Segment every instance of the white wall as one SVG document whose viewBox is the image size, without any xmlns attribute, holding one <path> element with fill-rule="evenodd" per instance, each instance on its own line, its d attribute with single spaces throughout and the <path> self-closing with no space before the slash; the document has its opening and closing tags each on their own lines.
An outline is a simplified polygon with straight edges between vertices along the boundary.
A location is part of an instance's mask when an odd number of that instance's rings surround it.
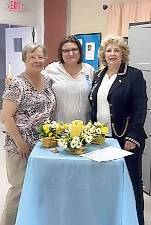
<svg viewBox="0 0 151 225">
<path fill-rule="evenodd" d="M 43 5 L 44 0 L 22 0 L 20 1 L 24 4 L 24 8 L 23 12 L 13 12 L 9 11 L 8 6 L 9 1 L 7 0 L 0 0 L 0 23 L 3 24 L 8 24 L 26 26 L 35 26 L 36 29 L 37 41 L 42 42 L 43 42 L 44 38 L 44 12 L 43 14 L 44 8 L 44 3 Z"/>
<path fill-rule="evenodd" d="M 107 12 L 102 10 L 102 6 L 103 4 L 107 4 L 123 2 L 128 2 L 135 1 L 137 0 L 70 0 L 70 13 L 69 13 L 71 21 L 70 22 L 70 27 L 68 28 L 68 32 L 71 34 L 82 33 L 86 33 L 101 32 L 103 36 L 106 35 L 107 31 Z"/>
<path fill-rule="evenodd" d="M 101 10 L 99 5 L 100 1 L 98 0 L 71 0 L 71 24 L 71 28 L 70 30 L 71 34 L 81 33 L 85 33 L 100 32 L 104 33 L 105 29 L 104 25 L 106 22 L 106 17 L 103 11 Z"/>
<path fill-rule="evenodd" d="M 107 16 L 106 12 L 102 10 L 102 5 L 107 4 L 120 2 L 137 1 L 135 0 L 68 0 L 68 25 L 67 30 L 68 34 L 84 33 L 101 32 L 103 36 L 106 35 L 107 29 Z M 35 26 L 37 31 L 37 40 L 42 43 L 44 39 L 44 0 L 20 0 L 24 5 L 24 12 L 10 12 L 8 9 L 8 0 L 0 0 L 0 23 L 5 24 L 23 25 L 28 26 Z"/>
</svg>

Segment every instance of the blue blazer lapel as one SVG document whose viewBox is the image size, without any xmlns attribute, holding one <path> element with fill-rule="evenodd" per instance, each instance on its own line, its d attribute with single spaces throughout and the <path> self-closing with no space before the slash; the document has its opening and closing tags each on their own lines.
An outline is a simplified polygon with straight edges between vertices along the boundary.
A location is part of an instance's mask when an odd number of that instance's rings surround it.
<svg viewBox="0 0 151 225">
<path fill-rule="evenodd" d="M 127 80 L 127 76 L 125 74 L 127 70 L 127 65 L 123 64 L 122 63 L 120 67 L 116 78 L 109 91 L 109 92 L 108 96 L 112 94 L 116 89 L 122 85 L 123 85 L 123 83 Z"/>
<path fill-rule="evenodd" d="M 108 96 L 112 94 L 116 89 L 122 85 L 123 85 L 123 83 L 127 80 L 127 76 L 126 75 L 122 75 L 122 76 L 117 75 L 117 76 L 114 82 L 109 91 L 109 92 Z"/>
</svg>

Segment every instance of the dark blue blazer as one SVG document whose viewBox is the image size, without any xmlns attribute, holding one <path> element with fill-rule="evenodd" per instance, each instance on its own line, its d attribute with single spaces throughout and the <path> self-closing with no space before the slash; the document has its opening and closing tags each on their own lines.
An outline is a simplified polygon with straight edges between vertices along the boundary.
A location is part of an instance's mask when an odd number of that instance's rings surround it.
<svg viewBox="0 0 151 225">
<path fill-rule="evenodd" d="M 122 63 L 119 69 L 117 77 L 111 87 L 109 91 L 107 100 L 108 100 L 110 108 L 111 121 L 112 131 L 113 137 L 118 138 L 118 137 L 122 138 L 127 139 L 139 145 L 144 138 L 147 138 L 143 127 L 144 125 L 147 109 L 147 100 L 146 87 L 146 83 L 143 77 L 141 70 L 134 68 Z M 105 67 L 102 71 L 98 71 L 95 75 L 91 91 L 89 97 L 90 102 L 91 106 L 91 118 L 93 122 L 97 120 L 97 110 L 103 110 L 103 104 L 101 109 L 97 109 L 97 93 L 100 86 L 103 78 L 108 68 L 109 67 Z"/>
</svg>

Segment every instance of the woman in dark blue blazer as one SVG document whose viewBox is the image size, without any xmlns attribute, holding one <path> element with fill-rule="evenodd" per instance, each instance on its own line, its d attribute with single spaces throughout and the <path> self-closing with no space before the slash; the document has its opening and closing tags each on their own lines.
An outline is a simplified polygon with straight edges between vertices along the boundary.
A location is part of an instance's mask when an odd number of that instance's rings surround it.
<svg viewBox="0 0 151 225">
<path fill-rule="evenodd" d="M 99 121 L 107 123 L 109 127 L 109 135 L 118 140 L 121 148 L 133 152 L 134 154 L 125 158 L 126 163 L 129 171 L 133 186 L 136 200 L 136 205 L 139 225 L 144 225 L 144 206 L 143 195 L 142 172 L 142 155 L 145 145 L 145 141 L 146 135 L 143 127 L 146 115 L 147 106 L 146 83 L 140 70 L 127 65 L 128 61 L 129 50 L 127 45 L 121 37 L 115 36 L 108 36 L 102 43 L 100 54 L 100 61 L 106 66 L 102 71 L 98 71 L 95 75 L 91 92 L 89 96 L 92 109 L 91 116 L 92 121 Z"/>
</svg>

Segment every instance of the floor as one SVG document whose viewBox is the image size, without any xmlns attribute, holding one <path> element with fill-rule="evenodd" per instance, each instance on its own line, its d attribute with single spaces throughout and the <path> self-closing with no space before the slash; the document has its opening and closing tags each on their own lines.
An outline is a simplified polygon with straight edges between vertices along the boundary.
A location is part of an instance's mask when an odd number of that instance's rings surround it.
<svg viewBox="0 0 151 225">
<path fill-rule="evenodd" d="M 0 218 L 1 216 L 4 204 L 5 198 L 9 185 L 7 181 L 5 166 L 5 153 L 3 149 L 4 138 L 4 134 L 2 132 L 3 128 L 1 124 L 0 125 Z M 151 225 L 151 196 L 144 194 L 145 202 L 145 225 Z M 129 224 L 132 225 L 134 224 Z"/>
</svg>

